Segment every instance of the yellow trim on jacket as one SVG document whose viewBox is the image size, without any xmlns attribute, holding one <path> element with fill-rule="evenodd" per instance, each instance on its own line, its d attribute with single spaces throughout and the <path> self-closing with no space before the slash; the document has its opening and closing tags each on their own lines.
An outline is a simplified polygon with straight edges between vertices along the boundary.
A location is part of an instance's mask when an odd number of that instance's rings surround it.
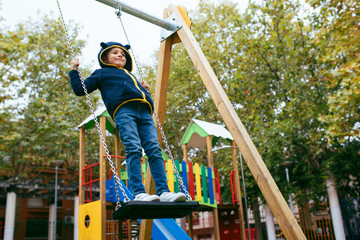
<svg viewBox="0 0 360 240">
<path fill-rule="evenodd" d="M 142 93 L 143 98 L 141 99 L 130 99 L 126 101 L 125 101 L 118 106 L 115 110 L 113 115 L 113 119 L 115 119 L 116 114 L 119 108 L 125 104 L 126 103 L 133 101 L 139 101 L 143 103 L 147 103 L 149 105 L 151 112 L 152 115 L 153 111 L 151 104 L 146 100 L 146 96 L 145 94 L 140 88 L 137 81 L 136 80 L 129 72 L 129 71 L 123 68 L 119 68 L 125 71 L 131 78 L 133 80 L 134 84 L 138 90 Z"/>
</svg>

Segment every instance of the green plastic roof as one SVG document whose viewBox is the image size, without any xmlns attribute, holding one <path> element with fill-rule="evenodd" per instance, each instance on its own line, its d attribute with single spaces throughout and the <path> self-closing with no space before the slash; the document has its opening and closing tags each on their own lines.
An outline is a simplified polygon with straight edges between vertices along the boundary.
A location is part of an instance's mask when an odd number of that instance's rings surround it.
<svg viewBox="0 0 360 240">
<path fill-rule="evenodd" d="M 206 149 L 206 136 L 210 136 L 209 135 L 213 136 L 212 141 L 212 146 L 214 147 L 217 141 L 221 138 L 225 139 L 229 141 L 233 140 L 233 139 L 229 131 L 224 127 L 220 125 L 207 122 L 195 119 L 192 119 L 183 137 L 181 144 L 188 144 L 189 147 L 199 148 L 204 149 Z"/>
<path fill-rule="evenodd" d="M 106 109 L 106 107 L 104 106 L 102 106 L 95 111 L 95 115 L 97 118 L 98 123 L 101 116 L 105 116 L 106 118 L 106 130 L 112 134 L 115 134 L 116 126 L 115 122 L 113 120 Z M 92 128 L 95 124 L 94 118 L 92 114 L 84 120 L 81 124 L 77 126 L 77 128 L 81 128 L 84 125 L 86 130 Z"/>
</svg>

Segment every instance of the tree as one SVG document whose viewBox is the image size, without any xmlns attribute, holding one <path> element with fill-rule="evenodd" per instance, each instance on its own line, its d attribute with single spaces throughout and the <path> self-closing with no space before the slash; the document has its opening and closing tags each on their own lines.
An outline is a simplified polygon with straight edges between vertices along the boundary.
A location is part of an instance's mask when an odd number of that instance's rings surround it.
<svg viewBox="0 0 360 240">
<path fill-rule="evenodd" d="M 360 9 L 360 2 L 352 0 L 341 1 L 337 0 L 333 1 L 315 0 L 309 2 L 315 10 L 311 18 L 315 36 L 313 40 L 319 50 L 318 54 L 319 68 L 321 79 L 325 82 L 329 92 L 327 99 L 327 103 L 329 107 L 329 112 L 321 116 L 321 120 L 326 123 L 326 132 L 329 139 L 336 142 L 359 141 L 360 97 L 360 28 L 359 24 L 360 17 L 359 13 Z"/>
<path fill-rule="evenodd" d="M 284 175 L 284 168 L 280 167 L 282 162 L 287 161 L 293 162 L 291 175 L 296 177 L 292 182 L 296 188 L 291 189 L 300 199 L 303 194 L 308 197 L 314 193 L 323 194 L 324 190 L 313 188 L 319 180 L 321 164 L 325 161 L 327 153 L 327 142 L 322 140 L 324 133 L 320 131 L 323 124 L 317 119 L 320 114 L 326 113 L 327 109 L 324 99 L 326 99 L 325 85 L 318 78 L 316 68 L 316 58 L 313 53 L 314 46 L 311 42 L 311 32 L 300 15 L 301 7 L 296 1 L 267 1 L 251 3 L 243 17 L 241 28 L 243 34 L 237 39 L 240 43 L 238 52 L 241 52 L 243 61 L 237 73 L 239 80 L 233 82 L 234 90 L 231 95 L 238 99 L 245 99 L 240 103 L 243 107 L 239 110 L 239 114 L 247 116 L 245 122 L 254 134 L 253 138 L 268 167 L 281 189 L 286 188 L 286 179 Z"/>
<path fill-rule="evenodd" d="M 358 22 L 360 18 L 359 14 L 360 3 L 357 1 L 326 1 L 316 0 L 312 1 L 308 1 L 315 10 L 311 18 L 312 26 L 315 33 L 313 41 L 317 48 L 318 52 L 319 70 L 322 81 L 326 83 L 328 94 L 326 101 L 329 107 L 329 112 L 318 117 L 324 123 L 327 138 L 331 142 L 332 150 L 332 156 L 326 166 L 330 175 L 334 176 L 337 182 L 341 187 L 338 188 L 343 196 L 349 194 L 359 194 L 359 182 L 360 176 L 357 170 L 359 166 L 360 152 L 358 151 L 360 142 L 359 135 L 359 119 L 360 85 L 359 74 L 360 58 L 359 54 L 360 50 L 360 45 L 359 40 L 360 30 Z"/>
<path fill-rule="evenodd" d="M 0 121 L 2 125 L 0 150 L 2 160 L 5 156 L 8 162 L 2 162 L 3 167 L 10 170 L 2 177 L 9 177 L 13 175 L 26 178 L 31 172 L 47 165 L 51 160 L 60 159 L 65 160 L 66 164 L 74 165 L 77 159 L 78 145 L 78 132 L 75 127 L 90 114 L 85 101 L 78 98 L 72 93 L 67 74 L 71 57 L 60 19 L 53 19 L 48 16 L 43 16 L 40 22 L 29 20 L 23 23 L 19 23 L 13 30 L 6 31 L 1 28 L 0 35 L 1 39 L 0 50 L 1 63 L 0 68 L 0 82 L 1 86 L 0 99 Z M 76 24 L 70 23 L 69 34 L 70 38 L 74 43 L 75 54 L 79 54 L 85 43 L 82 39 L 77 41 L 79 28 Z M 90 156 L 96 156 L 97 141 L 92 141 L 87 149 Z M 92 100 L 96 102 L 99 97 L 94 95 Z"/>
<path fill-rule="evenodd" d="M 334 153 L 341 157 L 345 150 L 342 145 L 330 143 L 328 125 L 323 116 L 333 116 L 333 107 L 327 99 L 335 93 L 329 86 L 329 82 L 324 77 L 324 71 L 331 73 L 335 70 L 319 60 L 320 45 L 314 40 L 314 27 L 308 23 L 308 13 L 315 12 L 310 7 L 308 12 L 296 1 L 274 1 L 251 2 L 243 15 L 236 10 L 236 4 L 225 0 L 218 4 L 200 2 L 196 16 L 192 20 L 193 26 L 192 31 L 238 113 L 278 185 L 286 197 L 290 193 L 295 193 L 300 204 L 306 204 L 309 199 L 319 199 L 326 194 L 326 188 L 318 181 L 323 181 L 331 174 L 336 172 L 336 167 L 344 158 L 334 160 Z M 186 123 L 193 117 L 212 122 L 222 124 L 221 119 L 184 49 L 181 45 L 175 45 L 173 49 L 167 110 L 165 124 L 165 129 L 174 148 L 178 148 L 182 134 L 185 130 Z M 245 170 L 249 193 L 255 200 L 260 193 L 250 173 Z M 293 177 L 291 187 L 286 183 L 285 170 L 280 164 L 285 161 L 291 161 L 290 173 Z M 349 179 L 349 172 L 337 173 L 340 179 Z M 350 166 L 356 166 L 356 159 L 352 159 Z M 199 159 L 205 158 L 203 153 Z M 354 123 L 358 122 L 355 115 Z M 177 156 L 181 156 L 180 149 Z M 348 114 L 344 109 L 343 114 Z M 225 174 L 228 169 L 223 169 Z"/>
</svg>

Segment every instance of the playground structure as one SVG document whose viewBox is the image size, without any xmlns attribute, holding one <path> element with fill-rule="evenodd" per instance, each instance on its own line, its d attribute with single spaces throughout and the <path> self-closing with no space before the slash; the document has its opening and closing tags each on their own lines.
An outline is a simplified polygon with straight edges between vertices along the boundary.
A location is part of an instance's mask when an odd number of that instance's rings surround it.
<svg viewBox="0 0 360 240">
<path fill-rule="evenodd" d="M 94 238 L 101 237 L 101 229 L 105 229 L 105 236 L 115 236 L 120 235 L 121 227 L 120 223 L 114 227 L 113 221 L 109 217 L 109 212 L 117 202 L 114 177 L 106 172 L 103 175 L 99 169 L 101 166 L 106 165 L 106 156 L 100 156 L 101 160 L 96 163 L 89 163 L 85 165 L 84 152 L 85 148 L 84 133 L 95 125 L 91 115 L 77 127 L 80 129 L 80 154 L 81 158 L 80 165 L 80 175 L 79 187 L 80 191 L 79 224 L 79 231 L 80 239 L 96 236 Z M 179 162 L 175 160 L 176 167 L 179 171 L 188 191 L 193 199 L 199 202 L 201 206 L 197 211 L 213 211 L 215 229 L 219 229 L 219 223 L 217 205 L 222 203 L 220 189 L 219 174 L 216 169 L 212 169 L 203 165 L 186 161 Z M 218 125 L 205 122 L 193 119 L 184 136 L 182 143 L 185 153 L 189 146 L 194 147 L 207 148 L 207 139 L 212 139 L 210 147 L 210 151 L 212 154 L 212 148 L 220 137 L 230 142 L 233 142 L 231 135 L 226 129 Z M 167 239 L 171 238 L 180 239 L 187 239 L 186 233 L 173 221 L 169 219 L 157 219 L 154 225 L 152 235 L 154 239 Z M 99 118 L 102 128 L 115 135 L 115 139 L 119 138 L 116 132 L 115 124 L 104 107 L 96 110 L 96 116 Z M 167 173 L 168 185 L 171 192 L 179 192 L 179 184 L 174 172 L 174 167 L 171 160 L 163 153 L 165 168 Z M 125 167 L 120 167 L 125 158 L 120 156 L 112 156 L 116 161 L 118 173 L 122 181 L 126 182 L 128 178 Z M 239 212 L 239 224 L 234 232 L 236 237 L 240 237 L 240 233 L 243 233 L 245 229 L 243 218 L 242 206 L 240 201 L 239 207 L 235 207 Z M 169 228 L 167 232 L 178 232 L 171 237 L 167 236 L 160 238 L 159 235 L 164 235 L 158 228 L 159 221 L 164 227 Z M 147 162 L 146 157 L 142 159 L 142 172 L 145 180 L 147 177 Z M 235 199 L 241 199 L 240 186 L 233 193 Z M 192 218 L 188 217 L 187 222 L 190 235 L 192 231 Z M 115 145 L 116 153 L 120 151 L 119 141 L 115 140 Z M 139 217 L 147 211 L 142 212 L 134 211 L 132 214 Z M 99 196 L 94 193 L 93 189 L 97 189 L 100 184 Z M 101 185 L 103 180 L 105 175 L 105 192 Z M 236 149 L 232 147 L 233 156 L 236 160 Z M 105 202 L 98 200 L 101 196 L 105 196 Z M 119 192 L 121 201 L 124 201 L 124 196 Z M 102 203 L 107 210 L 102 212 Z M 126 188 L 128 197 L 132 195 Z M 103 220 L 99 222 L 99 216 L 102 216 Z M 113 225 L 110 232 L 109 224 Z M 234 185 L 236 180 L 233 178 Z"/>
<path fill-rule="evenodd" d="M 170 18 L 176 22 L 175 27 L 161 26 L 167 28 L 167 32 L 162 35 L 162 41 L 160 46 L 158 72 L 155 93 L 154 104 L 160 125 L 164 122 L 169 75 L 172 44 L 181 41 L 198 71 L 203 82 L 221 115 L 234 140 L 233 147 L 237 147 L 242 154 L 273 214 L 279 224 L 287 239 L 306 239 L 296 220 L 277 186 L 233 107 L 197 42 L 191 32 L 189 27 L 190 23 L 186 13 L 183 8 L 179 8 L 171 4 L 164 12 L 164 19 Z M 106 163 L 104 160 L 105 151 L 104 147 L 100 146 L 100 198 L 99 202 L 84 204 L 84 196 L 85 192 L 82 185 L 80 188 L 80 211 L 88 212 L 80 218 L 80 230 L 88 239 L 105 239 L 106 233 L 104 225 L 106 221 Z M 154 231 L 152 227 L 152 220 L 141 220 L 140 239 L 149 238 Z M 84 144 L 84 139 L 85 128 L 80 128 L 80 179 L 83 179 L 82 169 L 84 168 L 85 153 Z M 146 180 L 145 187 L 147 192 L 154 194 L 155 192 L 153 180 L 148 168 L 146 175 Z M 211 149 L 212 137 L 206 137 L 206 144 L 208 147 L 208 167 L 214 170 L 213 157 L 212 159 Z M 81 221 L 90 218 L 94 219 L 94 215 L 102 217 L 93 222 L 99 222 L 100 228 L 92 228 L 92 222 L 87 226 Z M 112 0 L 101 0 L 100 2 L 116 8 L 123 7 L 120 2 Z M 104 135 L 107 123 L 104 118 L 100 118 L 101 131 Z M 215 225 L 215 235 L 216 239 L 220 239 L 218 226 Z M 184 160 L 187 161 L 187 150 L 185 144 L 184 151 Z M 237 171 L 237 161 L 233 161 L 234 170 Z M 217 211 L 213 211 L 214 217 L 218 221 L 218 216 Z M 87 205 L 96 203 L 97 205 L 91 208 Z M 235 178 L 237 187 L 239 183 L 238 177 Z M 119 161 L 116 160 L 117 169 L 119 169 Z M 159 134 L 159 143 L 162 137 L 161 134 Z M 95 215 L 93 211 L 94 209 L 98 209 Z M 96 233 L 97 238 L 92 238 Z M 115 142 L 119 142 L 118 137 Z M 235 176 L 239 176 L 236 172 Z M 81 226 L 85 226 L 83 230 Z"/>
</svg>

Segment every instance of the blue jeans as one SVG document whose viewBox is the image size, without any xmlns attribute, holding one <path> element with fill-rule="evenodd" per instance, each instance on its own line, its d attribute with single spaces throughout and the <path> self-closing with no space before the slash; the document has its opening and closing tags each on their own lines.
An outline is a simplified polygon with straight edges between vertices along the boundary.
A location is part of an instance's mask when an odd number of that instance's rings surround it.
<svg viewBox="0 0 360 240">
<path fill-rule="evenodd" d="M 135 196 L 141 193 L 145 193 L 145 189 L 142 180 L 140 161 L 142 156 L 142 148 L 143 148 L 148 158 L 151 173 L 155 183 L 157 196 L 164 192 L 169 192 L 161 150 L 159 146 L 156 126 L 155 126 L 148 104 L 135 101 L 125 104 L 119 108 L 116 114 L 115 119 L 117 129 L 118 129 L 121 140 L 125 147 L 126 157 L 126 162 L 130 188 L 135 198 Z"/>
</svg>

